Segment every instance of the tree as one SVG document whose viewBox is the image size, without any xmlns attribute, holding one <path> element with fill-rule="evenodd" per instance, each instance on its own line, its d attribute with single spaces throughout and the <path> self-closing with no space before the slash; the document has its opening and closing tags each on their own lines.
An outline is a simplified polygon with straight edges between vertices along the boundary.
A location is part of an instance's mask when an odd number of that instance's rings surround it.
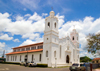
<svg viewBox="0 0 100 71">
<path fill-rule="evenodd" d="M 90 57 L 85 56 L 84 57 L 80 57 L 80 62 L 91 62 L 93 60 L 89 58 Z"/>
<path fill-rule="evenodd" d="M 100 33 L 96 34 L 89 34 L 87 37 L 87 46 L 86 47 L 88 51 L 89 52 L 93 54 L 95 54 L 97 50 L 100 50 Z"/>
</svg>

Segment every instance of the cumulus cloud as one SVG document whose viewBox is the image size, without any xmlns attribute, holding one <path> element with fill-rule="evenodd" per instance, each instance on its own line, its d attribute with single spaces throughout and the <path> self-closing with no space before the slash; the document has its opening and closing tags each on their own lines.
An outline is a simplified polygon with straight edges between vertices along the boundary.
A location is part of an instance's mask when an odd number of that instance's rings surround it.
<svg viewBox="0 0 100 71">
<path fill-rule="evenodd" d="M 31 44 L 35 43 L 35 42 L 29 39 L 27 39 L 27 40 L 23 42 L 20 46 Z"/>
<path fill-rule="evenodd" d="M 1 34 L 0 37 L 1 40 L 12 40 L 13 38 L 14 37 L 9 37 L 8 34 Z"/>
<path fill-rule="evenodd" d="M 19 39 L 15 39 L 12 41 L 16 42 L 20 42 Z"/>
<path fill-rule="evenodd" d="M 19 16 L 17 16 L 16 19 L 18 21 L 23 20 L 23 17 Z"/>
<path fill-rule="evenodd" d="M 8 18 L 11 16 L 7 13 L 1 14 L 0 12 L 0 31 L 6 32 L 10 32 L 11 34 L 20 35 L 26 34 L 29 33 L 39 32 L 43 32 L 44 30 L 44 28 L 45 24 L 44 26 L 45 20 L 45 19 L 41 17 L 43 16 L 40 16 L 35 12 L 31 17 L 30 14 L 27 14 L 24 16 L 23 17 L 19 16 L 16 17 L 16 21 L 14 22 L 10 21 L 12 20 Z M 27 16 L 29 16 L 29 18 L 27 19 L 24 18 Z"/>
<path fill-rule="evenodd" d="M 23 35 L 22 38 L 28 38 L 32 40 L 34 40 L 34 38 L 39 37 L 39 34 L 38 33 L 34 34 L 33 33 L 30 33 Z"/>
<path fill-rule="evenodd" d="M 64 16 L 60 16 L 59 13 L 55 16 L 57 17 L 59 21 L 58 22 L 59 26 L 58 24 L 59 29 L 63 24 L 64 22 Z"/>
</svg>

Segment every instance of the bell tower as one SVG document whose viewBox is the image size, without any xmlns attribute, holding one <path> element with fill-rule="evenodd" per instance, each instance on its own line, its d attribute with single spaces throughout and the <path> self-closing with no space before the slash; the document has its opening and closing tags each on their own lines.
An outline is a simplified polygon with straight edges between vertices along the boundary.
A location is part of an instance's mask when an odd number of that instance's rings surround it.
<svg viewBox="0 0 100 71">
<path fill-rule="evenodd" d="M 72 32 L 70 34 L 71 38 L 70 36 L 71 40 L 76 47 L 79 47 L 79 37 L 78 33 L 75 28 L 74 28 Z"/>
<path fill-rule="evenodd" d="M 59 35 L 58 30 L 58 19 L 55 15 L 54 11 L 51 11 L 49 16 L 47 18 L 46 16 L 45 22 L 45 26 L 44 35 L 43 48 L 43 60 L 44 62 L 42 63 L 47 63 L 49 67 L 53 67 L 51 66 L 55 63 L 55 59 L 57 59 L 58 55 L 57 55 L 59 47 L 59 43 L 58 45 L 59 41 L 59 38 L 58 33 Z"/>
</svg>

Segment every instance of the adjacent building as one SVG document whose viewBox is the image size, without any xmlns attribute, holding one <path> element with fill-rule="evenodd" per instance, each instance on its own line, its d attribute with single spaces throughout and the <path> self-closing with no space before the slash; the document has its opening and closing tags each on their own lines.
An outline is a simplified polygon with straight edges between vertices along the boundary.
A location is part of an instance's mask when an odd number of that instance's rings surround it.
<svg viewBox="0 0 100 71">
<path fill-rule="evenodd" d="M 92 61 L 92 63 L 100 63 L 100 58 L 94 58 Z"/>
<path fill-rule="evenodd" d="M 16 47 L 11 49 L 13 49 L 13 52 L 9 53 L 6 54 L 6 58 L 7 62 L 16 62 L 27 61 L 31 61 L 29 62 L 33 61 L 37 63 L 49 64 L 48 65 L 49 67 L 62 66 L 69 66 L 73 63 L 78 63 L 80 62 L 79 51 L 79 35 L 77 31 L 75 30 L 77 29 L 73 29 L 71 33 L 70 32 L 70 36 L 67 36 L 67 32 L 66 35 L 67 37 L 59 39 L 59 34 L 60 34 L 58 30 L 58 19 L 55 15 L 54 11 L 51 11 L 49 16 L 45 18 L 45 26 L 44 35 L 43 42 L 41 42 L 33 44 L 22 46 Z"/>
</svg>

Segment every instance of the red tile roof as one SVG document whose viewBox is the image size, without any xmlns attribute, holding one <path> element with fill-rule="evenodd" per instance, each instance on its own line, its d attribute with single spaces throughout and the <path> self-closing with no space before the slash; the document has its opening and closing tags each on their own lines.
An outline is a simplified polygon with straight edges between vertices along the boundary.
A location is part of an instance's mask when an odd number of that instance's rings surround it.
<svg viewBox="0 0 100 71">
<path fill-rule="evenodd" d="M 14 49 L 18 48 L 27 47 L 37 45 L 43 44 L 43 42 L 39 42 L 41 43 L 38 43 L 27 45 L 17 47 L 11 48 Z"/>
<path fill-rule="evenodd" d="M 95 58 L 91 61 L 100 60 L 100 58 Z"/>
<path fill-rule="evenodd" d="M 35 49 L 37 50 L 32 50 L 24 51 L 14 52 L 8 53 L 5 55 L 16 54 L 23 53 L 27 53 L 28 51 L 28 53 L 32 52 L 36 52 L 43 51 L 43 49 Z"/>
</svg>

